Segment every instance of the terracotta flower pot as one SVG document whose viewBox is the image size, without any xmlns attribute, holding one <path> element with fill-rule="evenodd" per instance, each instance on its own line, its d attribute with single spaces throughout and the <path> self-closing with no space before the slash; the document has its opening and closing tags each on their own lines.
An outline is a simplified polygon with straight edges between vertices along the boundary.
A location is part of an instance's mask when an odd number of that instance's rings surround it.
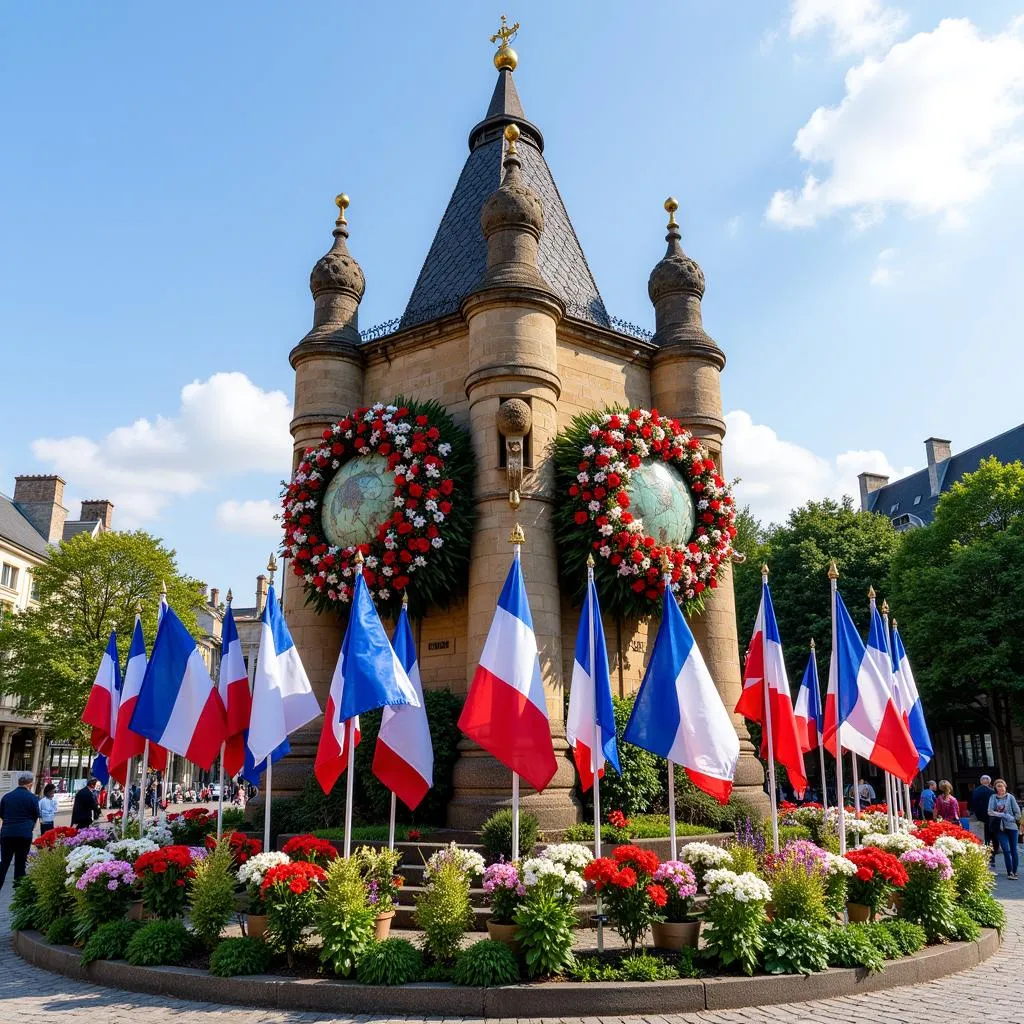
<svg viewBox="0 0 1024 1024">
<path fill-rule="evenodd" d="M 127 913 L 127 919 L 134 921 L 141 921 L 145 919 L 145 914 L 142 900 L 133 900 L 130 904 Z"/>
<path fill-rule="evenodd" d="M 247 914 L 246 921 L 246 932 L 248 937 L 261 939 L 265 938 L 267 933 L 268 919 L 267 915 L 261 915 Z"/>
<path fill-rule="evenodd" d="M 393 908 L 392 910 L 378 915 L 375 919 L 375 940 L 380 941 L 387 939 L 390 933 L 391 925 L 396 912 Z"/>
<path fill-rule="evenodd" d="M 871 909 L 868 905 L 851 902 L 847 904 L 847 912 L 850 923 L 863 923 L 872 920 L 873 916 Z"/>
<path fill-rule="evenodd" d="M 513 953 L 518 954 L 520 950 L 520 943 L 516 937 L 517 925 L 513 924 L 499 924 L 487 919 L 487 928 L 489 939 L 500 942 L 508 947 Z"/>
<path fill-rule="evenodd" d="M 651 923 L 652 941 L 655 948 L 680 951 L 685 947 L 697 947 L 701 924 L 700 920 L 690 922 L 655 922 Z"/>
</svg>

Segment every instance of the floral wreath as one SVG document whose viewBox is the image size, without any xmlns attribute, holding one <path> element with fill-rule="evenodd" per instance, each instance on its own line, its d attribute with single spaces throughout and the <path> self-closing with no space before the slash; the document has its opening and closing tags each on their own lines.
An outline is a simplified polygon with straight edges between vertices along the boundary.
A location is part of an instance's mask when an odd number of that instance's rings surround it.
<svg viewBox="0 0 1024 1024">
<path fill-rule="evenodd" d="M 457 583 L 468 581 L 469 549 L 475 515 L 472 492 L 474 466 L 470 438 L 437 402 L 415 402 L 397 398 L 395 404 L 360 407 L 324 431 L 321 444 L 306 449 L 290 483 L 285 487 L 282 499 L 285 537 L 281 552 L 290 559 L 293 573 L 304 581 L 308 600 L 319 610 L 346 611 L 354 593 L 356 551 L 365 557 L 363 576 L 378 607 L 395 618 L 407 591 L 411 615 L 421 616 L 430 605 L 446 606 L 459 593 Z M 351 459 L 372 455 L 385 456 L 394 484 L 394 511 L 364 543 L 343 547 L 328 543 L 322 525 L 323 496 L 336 473 Z"/>
<path fill-rule="evenodd" d="M 663 558 L 668 557 L 672 591 L 682 597 L 687 613 L 702 611 L 707 590 L 716 588 L 733 551 L 732 542 L 736 535 L 734 498 L 705 447 L 679 422 L 652 410 L 637 408 L 579 415 L 554 441 L 559 500 L 554 521 L 565 587 L 582 599 L 586 581 L 586 560 L 593 553 L 603 601 L 609 611 L 631 618 L 659 614 L 664 587 Z M 693 536 L 683 545 L 659 545 L 645 532 L 642 518 L 631 513 L 629 489 L 633 474 L 645 461 L 659 460 L 680 470 L 693 495 L 697 520 Z"/>
</svg>

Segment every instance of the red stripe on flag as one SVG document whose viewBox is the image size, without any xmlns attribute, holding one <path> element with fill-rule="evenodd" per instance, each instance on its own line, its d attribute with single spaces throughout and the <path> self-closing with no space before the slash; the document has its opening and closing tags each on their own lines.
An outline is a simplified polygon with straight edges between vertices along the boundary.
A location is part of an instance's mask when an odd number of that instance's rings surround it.
<svg viewBox="0 0 1024 1024">
<path fill-rule="evenodd" d="M 594 775 L 592 768 L 592 753 L 591 748 L 578 738 L 573 746 L 573 755 L 583 792 L 588 792 L 593 785 Z M 597 774 L 599 779 L 603 779 L 605 773 L 602 767 Z"/>
<path fill-rule="evenodd" d="M 209 770 L 219 754 L 221 745 L 225 741 L 226 727 L 226 716 L 223 703 L 216 689 L 211 689 L 199 718 L 185 754 L 186 758 L 205 770 Z"/>
<path fill-rule="evenodd" d="M 347 741 L 350 727 L 345 723 L 343 734 L 343 742 L 339 744 L 332 725 L 338 714 L 333 698 L 329 694 L 324 714 L 323 726 L 314 764 L 314 773 L 325 794 L 330 793 L 347 766 Z M 357 747 L 360 740 L 360 732 L 355 730 L 355 743 Z"/>
<path fill-rule="evenodd" d="M 764 713 L 764 652 L 763 633 L 759 630 L 753 637 L 747 653 L 743 676 L 744 687 L 735 708 L 735 712 L 752 721 L 761 723 Z"/>
<path fill-rule="evenodd" d="M 869 761 L 885 771 L 888 771 L 909 785 L 918 771 L 918 753 L 900 714 L 890 699 L 887 705 L 875 740 L 875 744 Z"/>
<path fill-rule="evenodd" d="M 244 734 L 237 734 L 229 737 L 225 742 L 224 757 L 224 770 L 226 777 L 232 778 L 244 767 L 245 757 L 245 745 Z"/>
<path fill-rule="evenodd" d="M 112 749 L 113 740 L 110 734 L 110 727 L 112 716 L 112 700 L 110 691 L 102 687 L 94 685 L 91 689 L 81 719 L 84 724 L 91 726 L 91 745 L 98 754 L 108 755 Z"/>
<path fill-rule="evenodd" d="M 228 684 L 227 691 L 226 717 L 228 735 L 233 736 L 243 734 L 250 724 L 251 704 L 251 696 L 247 679 L 239 679 Z"/>
<path fill-rule="evenodd" d="M 538 792 L 542 792 L 557 772 L 548 717 L 523 694 L 482 666 L 478 666 L 458 723 L 461 730 L 471 739 L 524 779 Z"/>
<path fill-rule="evenodd" d="M 688 777 L 695 786 L 714 798 L 722 805 L 727 804 L 731 793 L 732 781 L 716 778 L 696 771 L 684 766 Z"/>
<path fill-rule="evenodd" d="M 378 738 L 375 748 L 372 766 L 373 774 L 390 790 L 396 795 L 409 810 L 414 810 L 429 790 L 429 784 L 416 770 L 388 745 Z"/>
</svg>

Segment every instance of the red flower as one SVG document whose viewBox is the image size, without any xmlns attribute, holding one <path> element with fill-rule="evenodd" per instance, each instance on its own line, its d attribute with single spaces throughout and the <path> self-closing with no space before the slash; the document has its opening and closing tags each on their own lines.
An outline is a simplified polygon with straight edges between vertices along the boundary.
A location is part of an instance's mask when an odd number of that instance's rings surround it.
<svg viewBox="0 0 1024 1024">
<path fill-rule="evenodd" d="M 646 892 L 657 907 L 661 908 L 667 905 L 668 899 L 668 895 L 666 890 L 663 886 L 656 884 L 651 884 L 646 887 Z"/>
<path fill-rule="evenodd" d="M 616 501 L 619 506 L 624 509 L 629 507 L 631 503 L 629 495 L 626 490 L 621 490 L 616 495 Z"/>
<path fill-rule="evenodd" d="M 613 884 L 621 888 L 631 888 L 636 885 L 637 879 L 636 873 L 632 868 L 627 866 L 617 871 L 612 879 Z"/>
<path fill-rule="evenodd" d="M 272 866 L 264 876 L 260 888 L 262 893 L 266 893 L 271 888 L 280 887 L 297 895 L 307 892 L 312 884 L 322 884 L 326 879 L 326 873 L 319 865 L 301 861 Z"/>
<path fill-rule="evenodd" d="M 38 848 L 50 848 L 56 845 L 64 838 L 70 838 L 78 834 L 78 829 L 74 827 L 56 827 L 45 833 L 34 840 L 32 845 Z"/>
<path fill-rule="evenodd" d="M 296 861 L 316 864 L 320 862 L 327 863 L 337 858 L 337 852 L 330 841 L 318 838 L 310 834 L 296 835 L 283 846 L 282 851 Z"/>
<path fill-rule="evenodd" d="M 574 518 L 577 525 L 584 525 L 589 518 L 587 512 L 582 510 L 578 510 L 575 514 Z"/>
<path fill-rule="evenodd" d="M 608 815 L 608 823 L 617 829 L 624 829 L 629 826 L 630 821 L 621 810 L 613 810 Z"/>
</svg>

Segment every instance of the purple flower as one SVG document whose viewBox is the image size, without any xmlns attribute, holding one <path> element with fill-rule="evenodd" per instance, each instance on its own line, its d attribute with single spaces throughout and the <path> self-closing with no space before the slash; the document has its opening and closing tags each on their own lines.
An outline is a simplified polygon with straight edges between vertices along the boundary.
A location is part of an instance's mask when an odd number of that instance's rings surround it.
<svg viewBox="0 0 1024 1024">
<path fill-rule="evenodd" d="M 204 847 L 190 846 L 189 849 L 193 862 L 205 860 L 210 851 Z"/>
<path fill-rule="evenodd" d="M 780 860 L 803 868 L 807 874 L 826 874 L 828 870 L 828 857 L 826 852 L 811 841 L 805 840 L 790 840 L 782 849 L 780 853 Z"/>
<path fill-rule="evenodd" d="M 368 902 L 372 905 L 376 905 L 379 901 L 379 883 L 375 880 L 371 880 L 368 886 L 369 893 L 368 898 Z"/>
<path fill-rule="evenodd" d="M 933 847 L 923 847 L 905 852 L 899 858 L 900 862 L 908 867 L 916 866 L 926 870 L 938 872 L 941 880 L 947 880 L 953 877 L 953 869 L 948 857 L 945 853 Z"/>
<path fill-rule="evenodd" d="M 669 894 L 684 900 L 695 896 L 697 891 L 694 874 L 689 865 L 679 861 L 668 860 L 661 863 L 652 876 L 652 881 L 673 891 Z"/>
<path fill-rule="evenodd" d="M 131 886 L 135 882 L 137 877 L 130 863 L 123 861 L 114 860 L 96 863 L 88 867 L 77 881 L 76 886 L 77 890 L 85 891 L 93 882 L 101 882 L 109 891 L 115 891 L 119 888 Z"/>
<path fill-rule="evenodd" d="M 515 863 L 500 861 L 491 865 L 485 870 L 483 878 L 483 888 L 486 893 L 493 893 L 495 889 L 505 889 L 516 893 L 521 896 L 525 895 L 525 888 L 521 881 Z"/>
<path fill-rule="evenodd" d="M 764 854 L 766 847 L 766 841 L 764 835 L 758 830 L 754 830 L 750 817 L 747 815 L 742 826 L 736 831 L 736 839 L 739 845 L 750 847 L 759 858 Z"/>
<path fill-rule="evenodd" d="M 68 848 L 75 848 L 85 845 L 94 845 L 98 842 L 105 842 L 111 838 L 107 827 L 97 826 L 82 829 L 74 836 L 62 838 L 59 842 Z"/>
</svg>

